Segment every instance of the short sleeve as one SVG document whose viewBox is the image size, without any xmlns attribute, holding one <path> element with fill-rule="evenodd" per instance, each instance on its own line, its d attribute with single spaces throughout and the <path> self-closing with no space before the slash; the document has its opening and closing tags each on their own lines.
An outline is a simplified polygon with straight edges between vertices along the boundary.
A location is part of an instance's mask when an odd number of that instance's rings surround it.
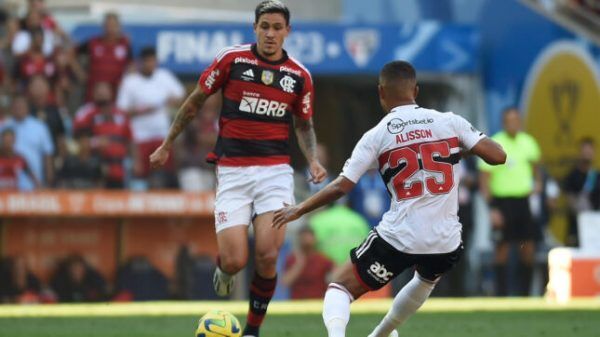
<svg viewBox="0 0 600 337">
<path fill-rule="evenodd" d="M 49 130 L 45 124 L 41 124 L 41 133 L 40 137 L 42 138 L 42 150 L 45 156 L 46 155 L 52 155 L 54 152 L 54 147 L 51 135 Z"/>
<path fill-rule="evenodd" d="M 537 142 L 534 137 L 529 135 L 530 142 L 530 149 L 529 160 L 532 162 L 536 162 L 540 161 L 541 157 L 541 151 Z"/>
<path fill-rule="evenodd" d="M 22 30 L 18 32 L 17 32 L 14 37 L 12 43 L 12 51 L 13 55 L 17 55 L 17 56 L 24 53 L 28 50 L 31 43 L 31 35 L 26 31 Z"/>
<path fill-rule="evenodd" d="M 293 253 L 288 255 L 285 262 L 284 269 L 286 271 L 288 270 L 295 264 L 296 260 L 296 259 Z"/>
<path fill-rule="evenodd" d="M 374 167 L 377 167 L 377 161 L 376 161 L 378 153 L 376 131 L 378 127 L 375 127 L 363 135 L 355 147 L 350 158 L 346 162 L 342 171 L 341 175 L 347 178 L 356 184 L 362 175 L 368 170 Z"/>
<path fill-rule="evenodd" d="M 131 82 L 130 77 L 125 77 L 121 86 L 118 92 L 117 101 L 116 100 L 117 106 L 120 110 L 127 111 L 131 110 L 133 107 L 132 97 L 130 92 Z"/>
<path fill-rule="evenodd" d="M 175 75 L 168 71 L 165 71 L 165 76 L 167 80 L 166 82 L 168 87 L 168 91 L 171 97 L 180 98 L 182 98 L 185 94 L 185 89 L 184 87 Z"/>
<path fill-rule="evenodd" d="M 455 130 L 459 138 L 461 144 L 464 149 L 469 150 L 475 146 L 480 140 L 486 137 L 486 135 L 473 127 L 472 124 L 462 117 L 463 116 L 454 115 L 454 120 Z"/>
<path fill-rule="evenodd" d="M 223 87 L 229 75 L 230 63 L 230 59 L 231 58 L 227 57 L 226 49 L 219 52 L 219 53 L 210 66 L 204 70 L 199 79 L 198 84 L 204 93 L 208 95 L 212 95 L 213 94 Z"/>
<path fill-rule="evenodd" d="M 304 82 L 304 86 L 302 92 L 294 110 L 294 114 L 298 117 L 302 119 L 307 120 L 311 118 L 313 114 L 314 88 L 312 78 L 309 73 L 303 73 L 305 81 Z"/>
</svg>

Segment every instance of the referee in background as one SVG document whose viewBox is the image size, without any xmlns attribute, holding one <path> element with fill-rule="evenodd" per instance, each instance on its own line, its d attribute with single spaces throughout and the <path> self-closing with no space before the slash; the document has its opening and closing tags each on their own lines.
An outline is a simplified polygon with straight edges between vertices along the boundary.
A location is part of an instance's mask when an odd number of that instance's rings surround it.
<svg viewBox="0 0 600 337">
<path fill-rule="evenodd" d="M 494 267 L 496 296 L 505 296 L 512 295 L 525 296 L 529 295 L 532 276 L 535 251 L 536 228 L 531 213 L 529 202 L 529 195 L 541 189 L 541 184 L 539 170 L 539 163 L 541 155 L 539 147 L 534 138 L 521 130 L 521 119 L 519 111 L 513 107 L 503 111 L 503 130 L 494 135 L 492 139 L 501 145 L 507 154 L 507 160 L 505 165 L 491 166 L 480 160 L 479 164 L 481 193 L 490 206 L 490 218 L 495 246 Z M 511 248 L 514 244 L 518 244 L 519 262 L 514 273 L 516 282 L 508 283 L 508 264 Z"/>
</svg>

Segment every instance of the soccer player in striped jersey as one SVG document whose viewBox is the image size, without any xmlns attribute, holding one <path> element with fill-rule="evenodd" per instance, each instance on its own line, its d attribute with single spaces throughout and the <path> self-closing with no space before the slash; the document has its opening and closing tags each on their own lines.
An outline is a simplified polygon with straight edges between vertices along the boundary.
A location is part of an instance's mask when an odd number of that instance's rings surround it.
<svg viewBox="0 0 600 337">
<path fill-rule="evenodd" d="M 467 120 L 452 113 L 443 113 L 418 106 L 415 101 L 418 93 L 415 69 L 407 62 L 395 61 L 384 65 L 379 78 L 379 95 L 382 107 L 388 114 L 361 138 L 339 177 L 319 192 L 297 206 L 290 206 L 276 212 L 273 226 L 277 228 L 309 212 L 334 201 L 349 192 L 368 169 L 377 168 L 392 197 L 390 208 L 362 244 L 350 252 L 351 261 L 342 267 L 327 290 L 324 301 L 323 318 L 329 337 L 344 337 L 350 314 L 350 303 L 368 291 L 380 289 L 407 268 L 416 268 L 414 278 L 396 295 L 391 309 L 369 337 L 397 336 L 396 327 L 401 324 L 423 304 L 442 275 L 454 266 L 462 253 L 461 226 L 457 215 L 458 201 L 458 173 L 456 167 L 464 151 L 475 154 L 490 164 L 497 165 L 505 162 L 507 156 L 499 145 L 471 126 Z"/>
<path fill-rule="evenodd" d="M 279 1 L 264 1 L 256 6 L 254 28 L 257 39 L 255 44 L 234 46 L 221 51 L 210 66 L 202 73 L 197 86 L 180 108 L 164 142 L 150 157 L 151 164 L 156 167 L 166 162 L 170 148 L 178 135 L 193 118 L 209 96 L 221 91 L 223 102 L 219 123 L 220 129 L 216 147 L 207 159 L 217 165 L 217 177 L 218 183 L 215 207 L 215 216 L 219 259 L 214 281 L 216 293 L 225 297 L 231 291 L 234 275 L 246 265 L 248 258 L 248 240 L 247 227 L 252 221 L 255 237 L 255 273 L 250 286 L 250 308 L 243 336 L 257 336 L 276 285 L 276 262 L 285 233 L 272 228 L 273 212 L 287 204 L 293 204 L 293 171 L 289 164 L 289 125 L 293 122 L 299 145 L 309 165 L 312 180 L 317 184 L 325 179 L 327 173 L 316 157 L 316 140 L 312 120 L 314 94 L 311 74 L 302 64 L 287 54 L 282 45 L 290 30 L 288 8 Z"/>
</svg>

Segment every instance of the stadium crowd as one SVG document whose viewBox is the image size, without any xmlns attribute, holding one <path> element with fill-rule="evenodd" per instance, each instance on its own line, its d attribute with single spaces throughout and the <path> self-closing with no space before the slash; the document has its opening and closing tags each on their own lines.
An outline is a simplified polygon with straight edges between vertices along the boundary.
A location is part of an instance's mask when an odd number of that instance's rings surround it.
<svg viewBox="0 0 600 337">
<path fill-rule="evenodd" d="M 149 170 L 148 157 L 167 134 L 172 113 L 185 96 L 186 88 L 174 74 L 159 67 L 154 47 L 143 48 L 138 56 L 133 54 L 129 38 L 122 32 L 120 18 L 115 12 L 104 16 L 102 34 L 76 45 L 47 10 L 43 0 L 29 0 L 26 14 L 19 17 L 4 9 L 0 14 L 3 21 L 0 39 L 0 190 L 26 191 L 53 188 L 86 189 L 96 188 L 141 190 L 175 188 L 197 191 L 214 190 L 214 169 L 203 160 L 213 147 L 218 131 L 219 98 L 215 95 L 207 102 L 175 150 L 171 160 L 162 170 Z M 44 285 L 28 268 L 23 257 L 6 258 L 0 264 L 0 302 L 56 302 L 182 298 L 211 298 L 211 289 L 197 289 L 190 286 L 190 257 L 183 252 L 177 258 L 176 288 L 170 285 L 167 278 L 141 258 L 130 261 L 119 269 L 116 284 L 111 285 L 79 255 L 69 256 L 59 263 L 48 285 Z M 292 298 L 322 297 L 327 279 L 333 270 L 348 257 L 348 251 L 362 240 L 370 228 L 377 224 L 389 201 L 389 194 L 374 170 L 361 179 L 355 190 L 344 203 L 333 205 L 311 218 L 307 226 L 299 226 L 297 245 L 285 261 L 282 283 L 290 288 Z M 576 216 L 581 211 L 600 208 L 600 178 L 592 166 L 594 155 L 594 140 L 584 139 L 581 143 L 581 155 L 564 182 L 553 182 L 539 166 L 534 181 L 525 181 L 529 186 L 523 194 L 517 185 L 515 197 L 528 204 L 530 194 L 535 194 L 541 202 L 531 210 L 533 226 L 524 233 L 518 230 L 507 231 L 504 238 L 498 237 L 494 266 L 496 275 L 504 275 L 508 253 L 500 241 L 512 243 L 511 239 L 532 239 L 531 247 L 525 250 L 517 269 L 527 285 L 506 285 L 505 279 L 496 280 L 495 295 L 528 294 L 536 242 L 543 240 L 543 230 L 560 189 L 568 195 L 570 215 L 569 245 L 577 245 Z M 490 212 L 495 235 L 504 226 L 522 226 L 519 219 L 511 219 L 501 214 L 502 206 L 497 199 L 513 198 L 505 183 L 478 183 L 477 163 L 466 160 L 461 163 L 461 190 L 459 199 L 464 241 L 468 242 L 473 230 L 473 195 L 481 188 L 492 209 L 497 207 L 500 212 Z M 464 288 L 466 268 L 458 267 L 448 278 L 449 295 L 469 295 Z M 323 187 L 306 184 L 306 171 L 297 170 L 298 199 L 302 199 Z M 539 165 L 540 153 L 532 137 L 526 137 L 532 156 L 519 159 Z M 518 128 L 505 120 L 506 132 L 522 135 Z M 203 259 L 200 264 L 202 270 L 214 269 L 214 264 Z M 327 166 L 327 150 L 320 146 L 321 163 Z M 139 287 L 138 276 L 149 281 L 148 288 Z M 206 271 L 202 282 L 210 286 L 211 271 Z M 327 167 L 333 175 L 338 168 Z M 445 292 L 443 282 L 438 292 Z"/>
<path fill-rule="evenodd" d="M 173 188 L 183 187 L 195 190 L 213 190 L 212 169 L 206 166 L 202 158 L 214 145 L 217 129 L 218 102 L 208 105 L 189 129 L 169 164 L 161 171 L 150 171 L 147 158 L 167 134 L 172 110 L 178 106 L 186 91 L 180 80 L 168 70 L 158 67 L 155 49 L 151 47 L 144 48 L 138 55 L 133 55 L 129 38 L 122 33 L 119 15 L 110 12 L 104 17 L 102 34 L 76 45 L 46 9 L 44 1 L 32 0 L 24 16 L 18 17 L 3 13 L 4 21 L 0 75 L 2 86 L 2 97 L 0 111 L 0 131 L 13 134 L 14 144 L 5 146 L 1 169 L 0 188 L 24 191 L 43 188 L 71 188 L 75 189 L 98 188 L 116 189 L 127 188 L 138 190 Z"/>
</svg>

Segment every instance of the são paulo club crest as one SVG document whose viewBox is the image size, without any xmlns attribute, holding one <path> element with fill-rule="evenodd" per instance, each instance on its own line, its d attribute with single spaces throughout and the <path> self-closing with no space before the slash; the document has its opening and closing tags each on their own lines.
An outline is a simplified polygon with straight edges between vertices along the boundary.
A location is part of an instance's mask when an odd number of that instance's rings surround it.
<svg viewBox="0 0 600 337">
<path fill-rule="evenodd" d="M 367 65 L 373 56 L 378 51 L 380 44 L 380 33 L 375 29 L 370 29 L 366 28 L 364 29 L 348 29 L 344 35 L 344 44 L 346 50 L 354 62 L 359 67 L 363 67 Z"/>
</svg>

